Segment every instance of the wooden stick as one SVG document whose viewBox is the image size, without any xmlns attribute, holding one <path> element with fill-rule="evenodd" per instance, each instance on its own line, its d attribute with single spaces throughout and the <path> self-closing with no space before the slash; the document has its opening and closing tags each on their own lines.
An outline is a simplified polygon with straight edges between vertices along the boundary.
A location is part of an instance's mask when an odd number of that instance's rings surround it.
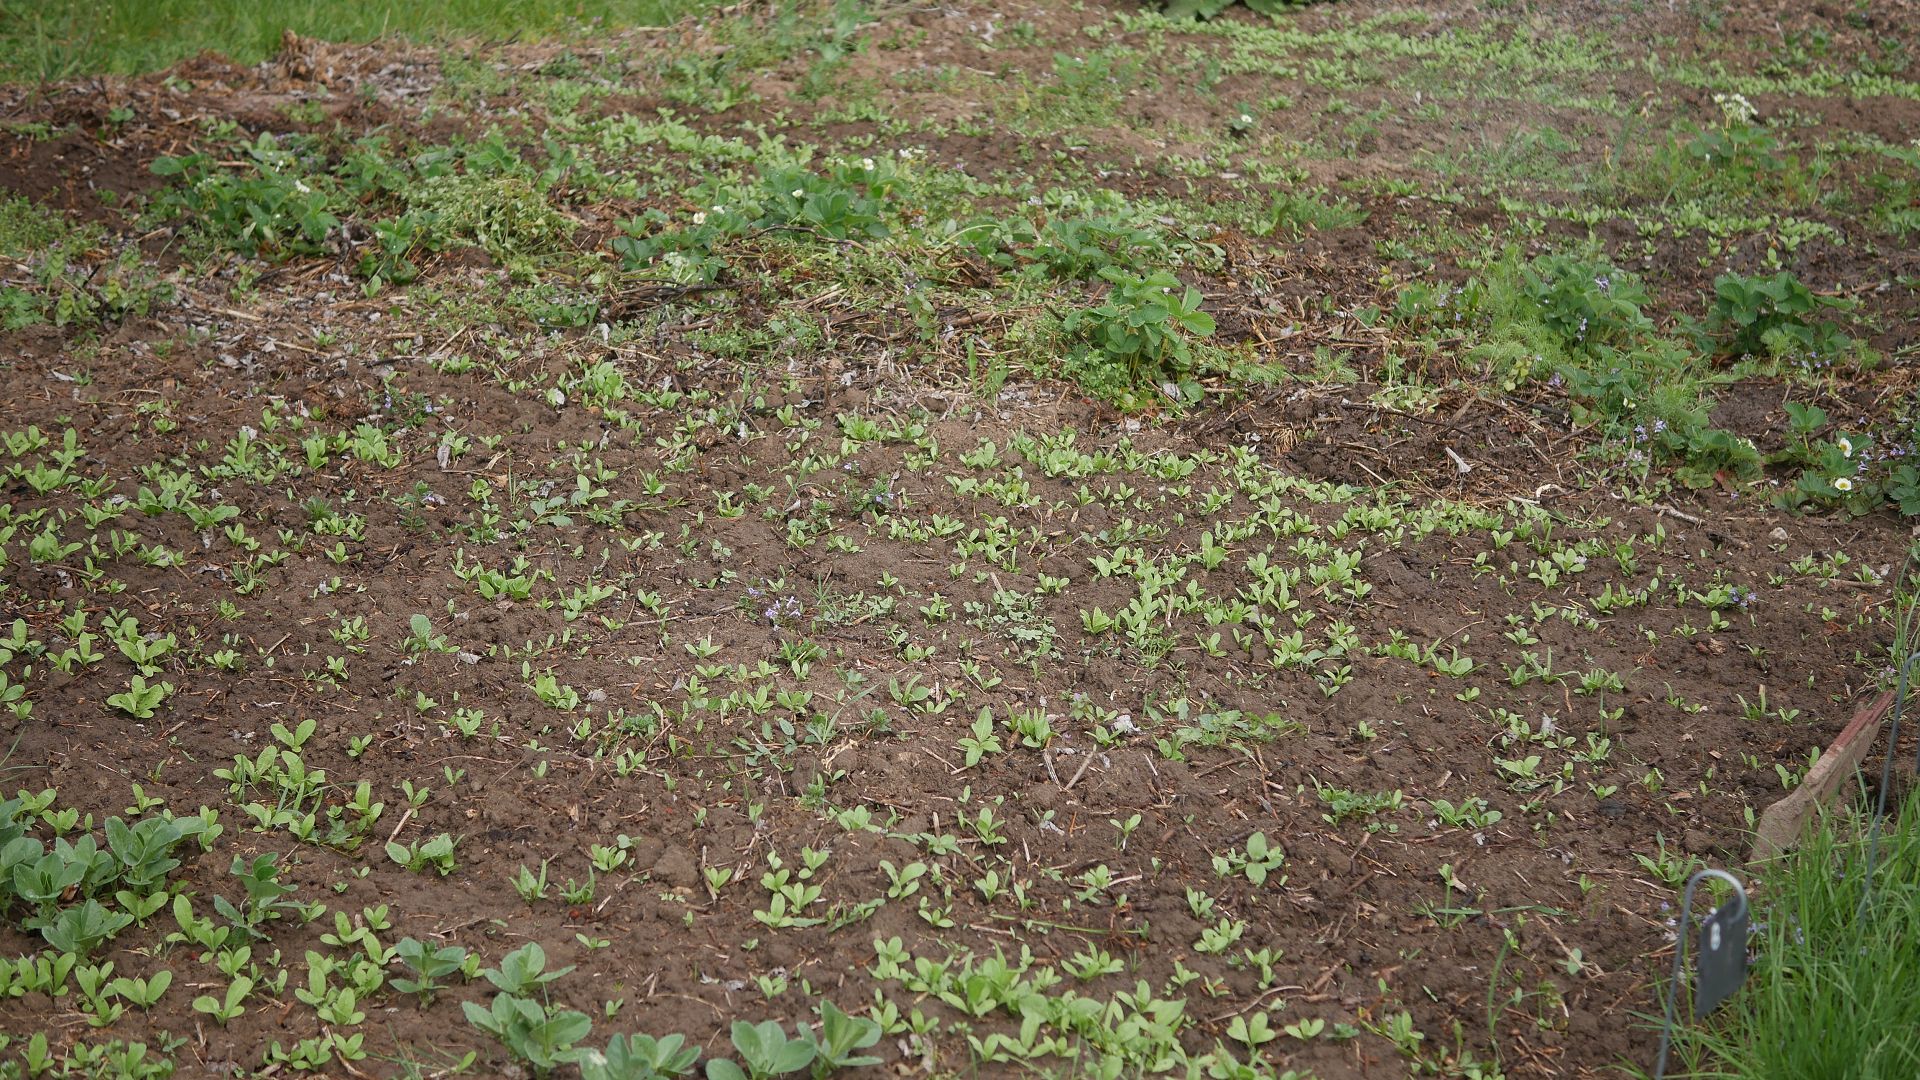
<svg viewBox="0 0 1920 1080">
<path fill-rule="evenodd" d="M 1819 757 L 1800 784 L 1793 792 L 1768 807 L 1758 821 L 1750 862 L 1771 859 L 1791 849 L 1799 843 L 1806 825 L 1819 806 L 1827 803 L 1843 783 L 1855 773 L 1875 741 L 1884 718 L 1894 702 L 1894 692 L 1886 691 L 1858 711 L 1843 731 Z"/>
</svg>

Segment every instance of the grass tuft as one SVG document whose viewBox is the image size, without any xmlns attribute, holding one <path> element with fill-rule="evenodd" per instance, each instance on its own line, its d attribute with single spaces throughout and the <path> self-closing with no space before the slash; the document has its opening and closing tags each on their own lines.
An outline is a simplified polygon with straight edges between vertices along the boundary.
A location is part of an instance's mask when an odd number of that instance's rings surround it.
<svg viewBox="0 0 1920 1080">
<path fill-rule="evenodd" d="M 1920 822 L 1920 795 L 1909 799 L 1879 847 L 1871 902 L 1862 910 L 1867 855 L 1865 818 L 1844 814 L 1819 823 L 1802 847 L 1763 872 L 1756 890 L 1755 963 L 1746 985 L 1711 1023 L 1676 1033 L 1676 1061 L 1687 1065 L 1684 1075 L 1745 1080 L 1803 1080 L 1811 1077 L 1902 1078 L 1920 1075 L 1920 964 Z"/>
</svg>

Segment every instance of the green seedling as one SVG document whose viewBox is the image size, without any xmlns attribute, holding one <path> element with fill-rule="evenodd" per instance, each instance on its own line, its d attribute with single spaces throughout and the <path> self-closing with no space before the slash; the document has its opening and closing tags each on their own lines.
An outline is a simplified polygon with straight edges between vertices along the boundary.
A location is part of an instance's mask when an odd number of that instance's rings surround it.
<svg viewBox="0 0 1920 1080">
<path fill-rule="evenodd" d="M 731 1026 L 731 1042 L 745 1063 L 745 1067 L 730 1060 L 719 1058 L 709 1059 L 706 1070 L 707 1080 L 762 1080 L 803 1070 L 815 1062 L 819 1047 L 802 1032 L 799 1038 L 788 1038 L 778 1021 L 769 1020 L 758 1024 L 736 1021 Z"/>
<path fill-rule="evenodd" d="M 423 943 L 411 937 L 406 937 L 395 943 L 393 950 L 395 958 L 404 965 L 411 974 L 406 977 L 395 977 L 388 981 L 398 992 L 418 995 L 422 1006 L 430 1004 L 435 993 L 445 985 L 439 981 L 461 970 L 469 955 L 465 949 L 458 946 L 435 946 Z"/>
<path fill-rule="evenodd" d="M 150 1009 L 157 1005 L 171 986 L 174 976 L 170 970 L 162 969 L 144 979 L 128 976 L 115 977 L 108 986 L 108 990 L 143 1009 Z"/>
<path fill-rule="evenodd" d="M 54 948 L 81 958 L 86 957 L 133 922 L 133 916 L 108 910 L 96 900 L 90 898 L 80 905 L 63 909 L 53 917 L 27 920 L 29 928 L 37 928 L 45 941 Z"/>
<path fill-rule="evenodd" d="M 989 753 L 1002 753 L 1004 748 L 997 735 L 991 710 L 983 705 L 971 727 L 971 735 L 962 737 L 958 744 L 963 753 L 964 766 L 971 767 L 980 763 Z"/>
<path fill-rule="evenodd" d="M 1244 848 L 1213 857 L 1212 862 L 1216 874 L 1222 877 L 1242 875 L 1252 884 L 1256 886 L 1265 884 L 1270 874 L 1284 863 L 1284 854 L 1277 845 L 1272 845 L 1263 832 L 1256 832 L 1245 840 Z M 1283 875 L 1278 882 L 1284 885 L 1285 879 Z"/>
<path fill-rule="evenodd" d="M 473 1002 L 462 1003 L 464 1013 L 470 1025 L 495 1037 L 518 1059 L 526 1063 L 535 1075 L 544 1077 L 560 1066 L 577 1060 L 576 1044 L 591 1031 L 591 1020 L 586 1014 L 573 1010 L 554 1008 L 530 999 L 503 992 L 495 995 L 490 1007 L 484 1008 Z"/>
<path fill-rule="evenodd" d="M 650 1036 L 615 1034 L 604 1051 L 584 1050 L 579 1052 L 576 1059 L 584 1080 L 671 1080 L 689 1073 L 699 1056 L 699 1048 L 686 1046 L 684 1035 L 672 1034 L 656 1039 Z"/>
<path fill-rule="evenodd" d="M 109 695 L 106 701 L 109 705 L 137 719 L 150 719 L 175 688 L 171 682 L 161 682 L 149 684 L 143 676 L 136 674 L 132 678 L 126 691 Z"/>
<path fill-rule="evenodd" d="M 430 866 L 443 877 L 451 873 L 455 865 L 455 850 L 456 842 L 450 834 L 442 833 L 432 837 L 403 844 L 389 841 L 385 849 L 389 859 L 417 874 Z"/>
<path fill-rule="evenodd" d="M 802 1034 L 811 1039 L 815 1050 L 815 1074 L 841 1069 L 862 1068 L 881 1064 L 881 1059 L 855 1052 L 874 1046 L 882 1036 L 881 1025 L 870 1018 L 853 1016 L 841 1010 L 832 1001 L 822 999 L 818 1006 L 820 1025 L 816 1031 L 809 1031 L 802 1025 Z"/>
<path fill-rule="evenodd" d="M 239 880 L 247 896 L 238 909 L 222 897 L 214 896 L 214 909 L 232 925 L 262 940 L 266 935 L 260 928 L 265 922 L 280 918 L 284 911 L 292 910 L 295 906 L 283 898 L 295 891 L 295 886 L 280 882 L 276 854 L 262 854 L 249 861 L 242 856 L 235 854 L 229 873 Z"/>
<path fill-rule="evenodd" d="M 201 995 L 192 1000 L 192 1008 L 197 1012 L 207 1014 L 223 1026 L 243 1014 L 245 1010 L 242 1002 L 255 986 L 254 980 L 245 976 L 235 976 L 221 996 Z"/>
</svg>

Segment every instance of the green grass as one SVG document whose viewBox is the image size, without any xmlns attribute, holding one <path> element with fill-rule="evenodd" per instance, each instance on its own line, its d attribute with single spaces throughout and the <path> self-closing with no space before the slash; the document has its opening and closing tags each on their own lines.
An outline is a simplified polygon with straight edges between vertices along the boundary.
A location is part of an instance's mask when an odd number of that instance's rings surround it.
<svg viewBox="0 0 1920 1080">
<path fill-rule="evenodd" d="M 1796 852 L 1762 874 L 1755 898 L 1757 961 L 1747 984 L 1713 1022 L 1676 1034 L 1675 1064 L 1668 1074 L 1762 1080 L 1846 1077 L 1869 1080 L 1920 1075 L 1920 968 L 1920 825 L 1920 798 L 1909 799 L 1890 835 L 1882 837 L 1874 875 L 1873 901 L 1863 914 L 1861 905 L 1866 855 L 1865 822 L 1840 818 L 1824 822 Z"/>
<path fill-rule="evenodd" d="M 381 0 L 125 0 L 112 4 L 87 0 L 0 0 L 0 81 L 40 81 L 103 73 L 136 74 L 159 69 L 208 49 L 243 63 L 255 63 L 276 51 L 284 30 L 332 41 L 365 41 L 390 34 L 423 40 L 467 36 L 494 39 L 547 37 L 594 22 L 610 25 L 660 25 L 711 4 L 698 0 L 444 0 L 432 4 Z"/>
</svg>

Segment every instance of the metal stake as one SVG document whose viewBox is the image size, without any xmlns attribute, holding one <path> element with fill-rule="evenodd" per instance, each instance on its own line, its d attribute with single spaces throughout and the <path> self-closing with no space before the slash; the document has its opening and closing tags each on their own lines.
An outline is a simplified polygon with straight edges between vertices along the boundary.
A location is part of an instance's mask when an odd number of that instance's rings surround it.
<svg viewBox="0 0 1920 1080">
<path fill-rule="evenodd" d="M 1669 1057 L 1678 990 L 1683 977 L 1687 943 L 1694 933 L 1690 920 L 1690 906 L 1697 886 L 1705 878 L 1715 878 L 1731 886 L 1739 908 L 1729 919 L 1744 929 L 1748 910 L 1748 900 L 1743 886 L 1733 875 L 1718 869 L 1702 869 L 1690 878 L 1684 889 L 1672 978 L 1665 1004 L 1664 1019 L 1658 1057 L 1654 1073 L 1655 1080 L 1663 1080 Z M 1731 945 L 1741 950 L 1743 978 L 1746 942 L 1742 940 Z M 1717 924 L 1714 929 L 1718 943 Z"/>
<path fill-rule="evenodd" d="M 1920 652 L 1911 653 L 1901 670 L 1888 730 L 1888 749 L 1883 764 L 1875 811 L 1869 832 L 1862 897 L 1858 914 L 1863 917 L 1873 895 L 1873 882 L 1880 828 L 1885 815 L 1893 762 L 1897 753 L 1897 745 L 1904 707 L 1908 696 L 1912 671 L 1920 659 Z M 1920 753 L 1916 753 L 1915 772 L 1920 774 Z"/>
</svg>

